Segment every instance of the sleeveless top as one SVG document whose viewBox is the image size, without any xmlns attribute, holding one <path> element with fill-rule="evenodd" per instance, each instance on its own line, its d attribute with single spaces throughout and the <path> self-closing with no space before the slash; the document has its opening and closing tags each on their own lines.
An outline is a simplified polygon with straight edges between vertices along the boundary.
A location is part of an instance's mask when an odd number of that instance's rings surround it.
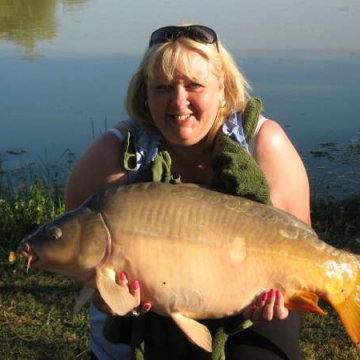
<svg viewBox="0 0 360 360">
<path fill-rule="evenodd" d="M 134 170 L 128 173 L 128 182 L 133 183 L 145 167 L 147 167 L 155 158 L 158 153 L 158 148 L 161 141 L 161 136 L 154 131 L 140 127 L 137 123 L 130 119 L 122 122 L 133 135 L 136 142 L 136 166 Z M 254 146 L 259 129 L 267 119 L 261 116 L 259 119 L 254 135 L 249 145 L 246 141 L 242 124 L 241 113 L 237 113 L 232 111 L 229 117 L 227 118 L 222 126 L 222 131 L 227 135 L 238 143 L 253 157 Z M 124 134 L 116 128 L 112 128 L 107 131 L 115 135 L 121 143 L 125 138 Z"/>
<path fill-rule="evenodd" d="M 92 303 L 89 312 L 90 334 L 90 350 L 101 360 L 131 360 L 131 350 L 130 345 L 124 344 L 114 344 L 106 340 L 103 334 L 103 328 L 107 315 L 97 310 Z M 158 148 L 161 141 L 161 137 L 157 132 L 141 128 L 137 123 L 130 119 L 122 122 L 130 132 L 131 131 L 135 140 L 136 154 L 136 165 L 134 171 L 128 171 L 128 183 L 134 183 L 144 168 L 153 161 L 158 153 Z M 221 128 L 223 132 L 237 142 L 253 157 L 254 147 L 258 133 L 261 127 L 268 119 L 260 115 L 252 140 L 249 144 L 246 142 L 242 122 L 241 113 L 237 113 L 233 111 L 225 121 Z M 107 130 L 117 137 L 121 143 L 125 140 L 125 135 L 115 127 Z"/>
</svg>

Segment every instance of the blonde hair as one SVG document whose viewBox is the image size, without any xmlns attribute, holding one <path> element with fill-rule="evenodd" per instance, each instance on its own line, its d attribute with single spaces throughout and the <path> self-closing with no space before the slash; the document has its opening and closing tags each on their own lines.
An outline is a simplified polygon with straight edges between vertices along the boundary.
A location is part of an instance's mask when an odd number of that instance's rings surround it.
<svg viewBox="0 0 360 360">
<path fill-rule="evenodd" d="M 243 111 L 246 103 L 249 98 L 249 92 L 250 86 L 236 64 L 233 58 L 220 42 L 218 42 L 218 47 L 214 44 L 205 44 L 197 42 L 185 37 L 181 37 L 175 41 L 171 41 L 151 46 L 145 53 L 137 72 L 134 74 L 129 83 L 127 94 L 125 100 L 125 106 L 128 113 L 133 120 L 146 127 L 156 128 L 147 106 L 147 88 L 146 90 L 147 79 L 154 77 L 160 60 L 162 71 L 169 80 L 173 79 L 175 71 L 180 68 L 182 73 L 192 79 L 191 63 L 189 63 L 186 53 L 189 50 L 196 51 L 210 63 L 212 71 L 219 81 L 222 77 L 224 85 L 224 104 L 219 106 L 218 112 L 208 136 L 209 141 L 212 142 L 216 133 L 226 117 L 229 115 L 232 110 L 239 112 Z"/>
</svg>

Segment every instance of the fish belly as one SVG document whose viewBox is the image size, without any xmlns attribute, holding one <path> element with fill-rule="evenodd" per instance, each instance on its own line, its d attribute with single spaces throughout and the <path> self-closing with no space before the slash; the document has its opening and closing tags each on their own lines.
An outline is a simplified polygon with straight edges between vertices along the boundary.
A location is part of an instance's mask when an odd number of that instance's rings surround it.
<svg viewBox="0 0 360 360">
<path fill-rule="evenodd" d="M 142 301 L 148 301 L 153 304 L 154 310 L 165 315 L 177 310 L 193 318 L 216 318 L 238 313 L 262 292 L 274 288 L 281 290 L 289 300 L 297 290 L 303 290 L 325 294 L 327 285 L 332 283 L 331 273 L 326 268 L 340 252 L 320 241 L 307 225 L 290 215 L 276 209 L 244 199 L 197 187 L 177 185 L 155 184 L 140 184 L 121 188 L 119 192 L 105 198 L 100 207 L 113 237 L 113 253 L 111 266 L 128 274 L 130 280 L 138 279 L 141 284 Z M 336 287 L 342 285 L 338 280 Z"/>
<path fill-rule="evenodd" d="M 272 269 L 269 265 L 274 262 L 270 260 L 262 261 L 260 257 L 248 252 L 244 243 L 238 239 L 233 241 L 232 246 L 223 246 L 221 241 L 216 243 L 197 242 L 199 243 L 162 239 L 133 239 L 126 246 L 122 246 L 118 255 L 113 256 L 113 267 L 120 271 L 125 271 L 131 281 L 136 279 L 140 281 L 142 302 L 150 302 L 154 311 L 160 314 L 165 315 L 178 311 L 187 316 L 196 319 L 221 318 L 239 313 L 261 293 L 276 283 L 284 282 L 282 272 Z M 117 262 L 121 259 L 121 265 Z"/>
</svg>

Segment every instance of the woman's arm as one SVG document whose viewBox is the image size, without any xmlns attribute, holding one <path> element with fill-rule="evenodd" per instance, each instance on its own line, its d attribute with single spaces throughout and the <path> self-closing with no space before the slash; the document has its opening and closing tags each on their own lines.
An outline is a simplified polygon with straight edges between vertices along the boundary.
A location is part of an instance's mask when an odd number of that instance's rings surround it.
<svg viewBox="0 0 360 360">
<path fill-rule="evenodd" d="M 108 186 L 126 184 L 127 180 L 124 169 L 122 168 L 120 158 L 120 151 L 121 143 L 112 133 L 104 133 L 97 138 L 89 147 L 80 158 L 75 165 L 69 178 L 65 195 L 65 206 L 67 211 L 79 206 L 91 195 L 96 192 L 105 190 Z"/>
<path fill-rule="evenodd" d="M 311 226 L 310 211 L 310 194 L 308 178 L 303 162 L 289 139 L 281 127 L 275 121 L 269 120 L 262 125 L 258 134 L 254 148 L 254 155 L 255 159 L 263 171 L 269 185 L 271 199 L 274 206 L 288 212 L 302 220 Z"/>
</svg>

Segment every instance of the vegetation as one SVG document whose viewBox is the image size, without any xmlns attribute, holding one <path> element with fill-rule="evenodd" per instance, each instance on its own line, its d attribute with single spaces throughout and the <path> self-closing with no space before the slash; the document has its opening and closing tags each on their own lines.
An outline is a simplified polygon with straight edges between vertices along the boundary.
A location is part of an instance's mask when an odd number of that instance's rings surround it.
<svg viewBox="0 0 360 360">
<path fill-rule="evenodd" d="M 43 172 L 41 177 L 31 175 L 33 170 L 28 167 L 16 173 L 10 174 L 2 169 L 0 177 L 0 265 L 2 270 L 0 281 L 0 359 L 87 359 L 88 335 L 87 312 L 83 311 L 80 315 L 73 319 L 72 310 L 78 291 L 78 287 L 65 278 L 38 271 L 31 270 L 27 274 L 24 262 L 14 259 L 13 256 L 20 239 L 25 235 L 32 232 L 43 223 L 60 214 L 64 211 L 63 195 L 64 187 L 56 172 L 51 179 Z"/>
<path fill-rule="evenodd" d="M 328 314 L 325 316 L 318 316 L 313 314 L 307 313 L 303 315 L 303 319 L 301 337 L 301 347 L 304 353 L 306 360 L 345 359 L 353 360 L 360 359 L 360 352 L 353 344 L 349 338 L 339 318 L 333 309 L 326 303 L 321 300 L 320 305 Z M 312 202 L 312 215 L 313 225 L 320 238 L 338 248 L 346 248 L 355 253 L 360 254 L 360 194 L 354 195 L 342 200 L 336 200 L 326 201 L 322 199 L 318 199 Z"/>
<path fill-rule="evenodd" d="M 17 176 L 22 180 L 16 183 L 9 183 L 6 172 L 2 171 L 0 162 L 0 264 L 1 268 L 0 287 L 0 359 L 88 359 L 89 340 L 88 335 L 88 320 L 86 308 L 73 320 L 72 311 L 79 287 L 63 277 L 31 269 L 27 274 L 25 262 L 12 259 L 12 251 L 15 251 L 20 239 L 43 223 L 64 211 L 63 196 L 63 183 L 55 171 L 49 181 L 49 177 L 39 177 Z M 324 317 L 308 314 L 304 315 L 301 337 L 301 345 L 306 359 L 360 359 L 359 353 L 348 337 L 338 317 L 327 304 L 320 304 L 329 314 Z M 312 203 L 314 225 L 321 238 L 339 247 L 347 247 L 360 254 L 360 196 L 353 196 L 343 200 L 326 201 L 318 199 Z"/>
</svg>

